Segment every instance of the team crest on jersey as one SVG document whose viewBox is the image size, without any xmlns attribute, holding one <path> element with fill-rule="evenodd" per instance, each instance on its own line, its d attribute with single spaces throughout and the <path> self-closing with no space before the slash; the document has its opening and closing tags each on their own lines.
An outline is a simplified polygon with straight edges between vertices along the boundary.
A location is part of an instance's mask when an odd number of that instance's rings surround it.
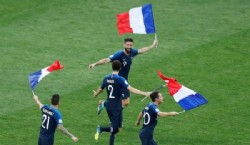
<svg viewBox="0 0 250 145">
<path fill-rule="evenodd" d="M 124 68 L 127 64 L 126 59 L 123 59 L 123 62 Z"/>
</svg>

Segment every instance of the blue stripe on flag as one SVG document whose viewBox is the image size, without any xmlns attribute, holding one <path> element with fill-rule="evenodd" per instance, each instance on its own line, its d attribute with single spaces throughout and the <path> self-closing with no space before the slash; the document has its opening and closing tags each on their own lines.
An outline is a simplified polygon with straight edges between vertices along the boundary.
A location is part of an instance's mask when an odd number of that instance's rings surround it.
<svg viewBox="0 0 250 145">
<path fill-rule="evenodd" d="M 178 103 L 184 110 L 189 110 L 199 106 L 207 103 L 208 102 L 203 96 L 198 93 L 194 94 L 193 94 L 186 97 L 180 100 Z"/>
<path fill-rule="evenodd" d="M 41 75 L 42 71 L 40 70 L 36 72 L 31 74 L 28 76 L 29 80 L 30 86 L 32 89 L 33 91 L 35 87 L 38 83 L 38 81 Z"/>
<path fill-rule="evenodd" d="M 153 15 L 152 6 L 151 4 L 147 4 L 142 6 L 142 11 L 144 22 L 145 27 L 146 31 L 147 34 L 151 33 L 155 33 L 155 28 Z"/>
</svg>

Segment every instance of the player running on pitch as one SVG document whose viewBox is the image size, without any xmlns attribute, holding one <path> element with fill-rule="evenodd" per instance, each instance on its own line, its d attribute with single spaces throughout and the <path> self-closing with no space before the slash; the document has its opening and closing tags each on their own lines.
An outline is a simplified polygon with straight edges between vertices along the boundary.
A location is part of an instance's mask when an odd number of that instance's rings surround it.
<svg viewBox="0 0 250 145">
<path fill-rule="evenodd" d="M 139 135 L 142 145 L 157 145 L 153 138 L 154 129 L 157 124 L 157 118 L 158 116 L 162 117 L 166 117 L 178 115 L 180 113 L 176 112 L 162 112 L 158 109 L 158 105 L 159 105 L 163 102 L 163 98 L 162 94 L 157 91 L 156 91 L 149 95 L 152 101 L 151 103 L 150 103 L 139 113 L 138 118 L 136 122 L 136 125 L 139 126 L 142 118 L 143 118 L 143 127 L 140 132 Z"/>
<path fill-rule="evenodd" d="M 99 133 L 106 132 L 110 133 L 110 145 L 114 145 L 115 136 L 119 131 L 122 126 L 122 117 L 123 119 L 122 112 L 122 90 L 123 88 L 127 89 L 132 92 L 140 95 L 149 96 L 151 92 L 144 92 L 134 88 L 128 84 L 128 82 L 122 77 L 118 75 L 120 69 L 122 64 L 118 60 L 114 60 L 112 64 L 112 70 L 113 70 L 111 74 L 106 76 L 103 80 L 102 84 L 101 85 L 97 90 L 98 91 L 93 91 L 94 93 L 94 97 L 96 97 L 101 93 L 102 93 L 104 88 L 106 88 L 107 94 L 107 100 L 104 104 L 106 108 L 107 112 L 110 122 L 110 126 L 102 127 L 98 126 L 97 129 L 97 133 L 95 134 L 95 138 L 97 141 L 99 137 Z"/>
<path fill-rule="evenodd" d="M 58 109 L 59 104 L 60 100 L 60 96 L 58 94 L 54 94 L 51 99 L 51 105 L 44 105 L 41 103 L 36 95 L 33 96 L 34 101 L 35 101 L 39 108 L 42 112 L 42 122 L 40 130 L 39 140 L 38 141 L 38 145 L 53 145 L 54 143 L 54 136 L 56 128 L 57 128 L 63 133 L 68 136 L 75 142 L 79 139 L 72 134 L 65 128 L 64 127 L 62 123 L 62 116 Z"/>
<path fill-rule="evenodd" d="M 107 58 L 102 59 L 96 62 L 89 65 L 89 68 L 93 68 L 97 65 L 101 65 L 109 62 L 113 62 L 114 60 L 118 60 L 122 63 L 122 67 L 120 71 L 119 70 L 119 75 L 123 77 L 128 81 L 128 77 L 130 69 L 133 59 L 136 55 L 144 53 L 157 46 L 158 45 L 158 41 L 156 40 L 154 40 L 152 45 L 138 49 L 133 48 L 133 39 L 131 38 L 128 38 L 124 39 L 124 49 L 117 52 Z M 123 97 L 122 104 L 123 108 L 129 104 L 130 102 L 130 94 L 128 90 L 127 89 L 123 89 L 122 91 Z M 103 102 L 99 102 L 98 112 L 98 116 L 103 108 Z"/>
</svg>

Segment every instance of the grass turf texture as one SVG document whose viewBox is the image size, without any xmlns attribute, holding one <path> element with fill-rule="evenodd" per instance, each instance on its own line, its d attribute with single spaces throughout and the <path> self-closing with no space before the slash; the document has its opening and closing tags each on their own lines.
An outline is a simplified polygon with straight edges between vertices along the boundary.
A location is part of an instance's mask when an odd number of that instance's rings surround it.
<svg viewBox="0 0 250 145">
<path fill-rule="evenodd" d="M 97 88 L 103 77 L 111 71 L 110 65 L 99 66 L 93 70 L 88 70 L 88 64 L 108 56 L 122 47 L 122 42 L 125 37 L 133 37 L 135 41 L 134 46 L 138 48 L 152 44 L 154 35 L 137 35 L 129 34 L 118 36 L 116 28 L 116 14 L 127 11 L 131 8 L 145 4 L 150 1 L 113 1 L 109 0 L 94 2 L 89 0 L 81 1 L 64 1 L 32 0 L 14 1 L 0 0 L 0 67 L 1 92 L 0 103 L 0 145 L 19 145 L 36 144 L 39 133 L 41 118 L 40 112 L 34 104 L 28 82 L 27 75 L 51 64 L 54 60 L 59 59 L 65 68 L 44 78 L 36 88 L 35 92 L 43 103 L 49 103 L 50 94 L 58 93 L 63 97 L 59 109 L 63 115 L 64 126 L 79 138 L 78 144 L 91 145 L 99 145 L 108 144 L 109 134 L 101 134 L 99 141 L 94 141 L 94 135 L 97 124 L 109 124 L 105 111 L 99 116 L 95 115 L 98 99 L 92 99 L 92 90 Z M 250 36 L 250 2 L 246 0 L 231 1 L 221 0 L 209 0 L 199 1 L 195 0 L 165 1 L 152 1 L 159 44 L 158 48 L 135 58 L 131 69 L 129 82 L 132 86 L 144 90 L 151 90 L 163 83 L 155 73 L 159 69 L 168 76 L 177 78 L 179 82 L 202 94 L 208 99 L 209 103 L 201 107 L 190 111 L 173 118 L 159 119 L 158 125 L 155 132 L 155 140 L 162 145 L 205 145 L 223 144 L 227 145 L 250 144 L 249 139 L 250 132 L 248 103 L 250 92 L 249 70 L 250 62 L 249 56 Z M 149 99 L 141 103 L 142 96 L 132 95 L 130 106 L 124 110 L 124 130 L 116 137 L 116 145 L 140 145 L 138 134 L 140 128 L 134 126 L 138 112 L 148 103 Z M 163 111 L 182 110 L 168 94 L 167 89 L 162 90 L 166 100 L 159 108 Z M 62 145 L 73 144 L 69 139 L 57 131 L 54 144 Z M 105 99 L 105 92 L 99 98 Z"/>
</svg>

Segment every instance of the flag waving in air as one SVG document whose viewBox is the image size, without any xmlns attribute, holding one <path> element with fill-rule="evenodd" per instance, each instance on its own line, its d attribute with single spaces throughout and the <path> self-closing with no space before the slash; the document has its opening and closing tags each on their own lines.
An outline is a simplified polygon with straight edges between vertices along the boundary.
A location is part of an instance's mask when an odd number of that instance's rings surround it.
<svg viewBox="0 0 250 145">
<path fill-rule="evenodd" d="M 124 34 L 125 33 L 145 34 L 155 33 L 154 19 L 153 15 L 152 6 L 151 4 L 147 4 L 140 7 L 133 8 L 128 11 L 130 12 L 126 12 L 118 14 L 117 15 L 117 27 L 120 35 Z"/>
<path fill-rule="evenodd" d="M 167 84 L 169 91 L 170 95 L 173 96 L 174 100 L 186 111 L 194 108 L 207 103 L 209 102 L 200 94 L 178 83 L 176 79 L 174 78 L 169 78 L 165 76 L 158 70 L 158 74 L 160 78 L 164 80 Z"/>
<path fill-rule="evenodd" d="M 33 73 L 28 76 L 29 80 L 30 86 L 32 90 L 33 91 L 36 85 L 46 76 L 52 72 L 56 70 L 58 70 L 64 68 L 64 66 L 60 64 L 60 63 L 58 60 L 56 61 L 51 65 L 45 68 L 43 68 L 43 69 Z"/>
</svg>

